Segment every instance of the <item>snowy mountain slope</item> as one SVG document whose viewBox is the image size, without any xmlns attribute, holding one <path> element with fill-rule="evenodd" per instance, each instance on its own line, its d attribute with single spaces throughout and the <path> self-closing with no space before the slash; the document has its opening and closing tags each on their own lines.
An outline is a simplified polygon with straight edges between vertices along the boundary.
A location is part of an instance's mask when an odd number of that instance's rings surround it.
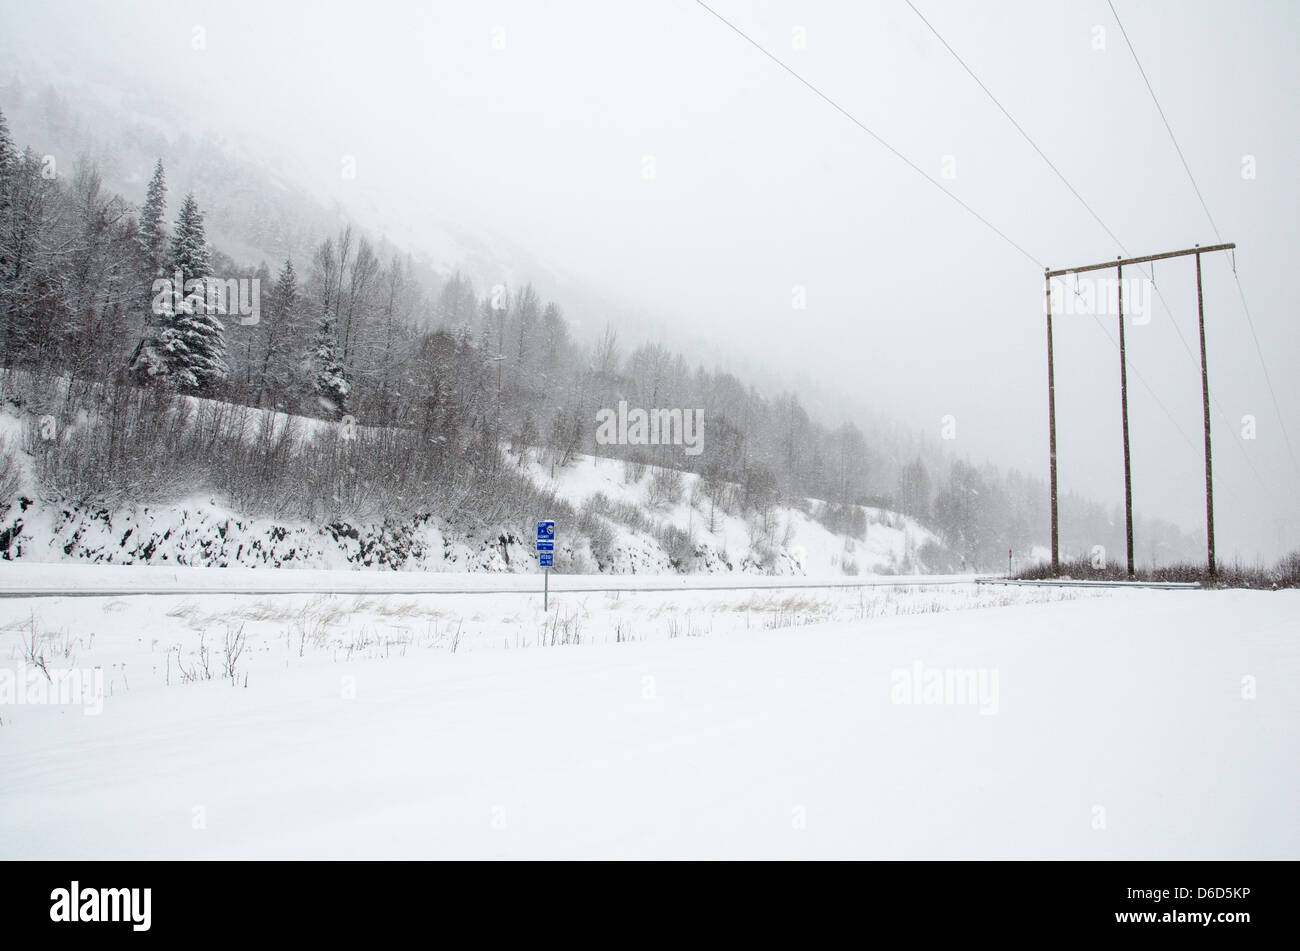
<svg viewBox="0 0 1300 951">
<path fill-rule="evenodd" d="M 443 278 L 458 270 L 482 290 L 500 282 L 513 287 L 530 282 L 547 296 L 562 296 L 573 319 L 628 310 L 568 275 L 558 265 L 502 235 L 452 220 L 438 210 L 424 207 L 412 217 L 409 206 L 382 202 L 354 181 L 341 180 L 333 163 L 328 171 L 247 128 L 237 134 L 167 100 L 167 89 L 143 96 L 108 82 L 75 82 L 50 65 L 19 54 L 12 70 L 0 69 L 0 101 L 17 140 L 54 155 L 70 172 L 78 155 L 97 159 L 107 188 L 135 202 L 143 200 L 149 169 L 161 157 L 173 191 L 173 211 L 183 193 L 194 190 L 204 206 L 210 241 L 238 262 L 253 265 L 266 260 L 273 268 L 287 257 L 306 262 L 320 238 L 351 222 L 359 225 L 390 247 L 409 250 Z"/>
</svg>

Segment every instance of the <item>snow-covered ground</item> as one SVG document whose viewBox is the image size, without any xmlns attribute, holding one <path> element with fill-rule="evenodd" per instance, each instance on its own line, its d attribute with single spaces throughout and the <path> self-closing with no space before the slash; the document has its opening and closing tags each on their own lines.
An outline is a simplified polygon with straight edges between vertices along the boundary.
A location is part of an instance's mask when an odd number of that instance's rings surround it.
<svg viewBox="0 0 1300 951">
<path fill-rule="evenodd" d="M 537 594 L 187 595 L 0 599 L 0 698 L 7 678 L 51 699 L 33 655 L 61 682 L 79 670 L 91 703 L 0 703 L 0 857 L 534 857 L 1300 857 L 1300 766 L 1295 733 L 1300 716 L 1297 592 L 1068 591 L 959 585 L 939 588 L 563 593 L 544 616 Z M 245 638 L 232 681 L 221 671 L 240 631 Z"/>
</svg>

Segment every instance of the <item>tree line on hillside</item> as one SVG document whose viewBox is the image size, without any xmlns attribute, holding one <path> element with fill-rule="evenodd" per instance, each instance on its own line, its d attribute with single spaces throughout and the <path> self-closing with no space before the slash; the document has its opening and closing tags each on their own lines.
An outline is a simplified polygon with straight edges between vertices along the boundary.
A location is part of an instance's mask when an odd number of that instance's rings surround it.
<svg viewBox="0 0 1300 951">
<path fill-rule="evenodd" d="M 318 240 L 309 258 L 245 267 L 210 245 L 200 196 L 183 195 L 169 225 L 166 169 L 159 159 L 139 208 L 105 189 L 94 163 L 80 159 L 70 175 L 51 174 L 45 157 L 16 148 L 0 113 L 0 361 L 6 369 L 103 386 L 155 390 L 406 434 L 403 454 L 419 451 L 430 458 L 426 483 L 444 478 L 467 485 L 533 456 L 558 469 L 585 452 L 617 457 L 634 467 L 648 464 L 696 472 L 707 509 L 741 511 L 763 525 L 781 500 L 806 507 L 834 531 L 860 539 L 868 529 L 860 505 L 894 507 L 936 528 L 952 552 L 948 567 L 1003 564 L 1007 547 L 1023 552 L 1045 536 L 1046 497 L 1041 482 L 917 451 L 909 460 L 872 442 L 851 421 L 831 427 L 813 418 L 795 394 L 765 395 L 728 372 L 690 365 L 683 355 L 651 342 L 627 347 L 609 326 L 590 343 L 577 340 L 558 303 L 542 299 L 531 285 L 479 287 L 457 272 L 435 284 L 408 253 L 383 257 L 369 238 L 351 225 Z M 681 445 L 601 445 L 596 438 L 596 414 L 624 402 L 632 408 L 704 410 L 703 452 L 687 455 Z M 260 293 L 257 319 L 197 299 L 159 308 L 157 281 L 256 281 Z M 1111 514 L 1080 499 L 1065 499 L 1065 525 L 1080 525 L 1081 545 L 1114 543 Z"/>
</svg>

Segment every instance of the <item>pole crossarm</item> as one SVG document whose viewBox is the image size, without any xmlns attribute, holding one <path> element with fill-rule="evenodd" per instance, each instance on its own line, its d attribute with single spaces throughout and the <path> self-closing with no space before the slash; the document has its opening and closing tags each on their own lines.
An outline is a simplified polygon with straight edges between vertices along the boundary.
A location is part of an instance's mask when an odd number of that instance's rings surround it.
<svg viewBox="0 0 1300 951">
<path fill-rule="evenodd" d="M 1046 277 L 1050 278 L 1134 264 L 1138 264 L 1179 257 L 1191 255 L 1204 254 L 1237 248 L 1235 243 L 1226 243 L 1217 245 L 1202 247 L 1125 259 L 1119 259 L 1091 265 L 1046 271 Z"/>
</svg>

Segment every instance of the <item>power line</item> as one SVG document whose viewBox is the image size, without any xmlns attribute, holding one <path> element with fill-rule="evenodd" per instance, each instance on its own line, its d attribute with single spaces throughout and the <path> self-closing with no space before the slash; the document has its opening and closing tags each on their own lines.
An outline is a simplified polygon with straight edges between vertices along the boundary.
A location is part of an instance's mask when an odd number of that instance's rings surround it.
<svg viewBox="0 0 1300 951">
<path fill-rule="evenodd" d="M 696 0 L 697 4 L 799 82 L 855 125 L 870 136 L 880 145 L 975 218 L 1028 260 L 1046 270 L 1043 264 L 1023 247 L 1012 239 L 1004 232 L 955 194 L 946 188 L 923 169 L 816 86 L 722 15 L 702 0 Z M 1096 212 L 1041 149 L 988 88 L 920 12 L 910 0 L 905 1 L 963 68 L 990 98 L 998 108 L 1094 219 L 1099 225 L 1124 253 L 1129 254 L 1116 234 L 1110 229 Z M 1164 403 L 1160 399 L 1151 386 L 1134 366 L 1133 371 L 1138 380 L 1147 391 L 1185 441 L 1195 450 L 1195 446 Z M 1164 298 L 1157 288 L 1157 293 L 1184 348 L 1195 362 L 1195 357 L 1181 331 L 1173 317 L 1172 312 Z M 1246 454 L 1247 462 L 1257 479 L 1263 482 L 1248 454 Z M 1222 419 L 1227 424 L 1226 415 L 1216 399 L 1214 401 Z M 1098 320 L 1098 326 L 1113 344 L 1118 345 Z M 1166 119 L 1165 123 L 1172 139 L 1172 132 Z M 1190 177 L 1191 173 L 1184 158 L 1184 165 Z M 1147 274 L 1154 286 L 1154 274 Z M 1276 409 L 1277 401 L 1274 395 L 1274 404 Z M 1244 446 L 1238 443 L 1244 454 Z M 1241 292 L 1240 280 L 1237 289 Z M 1242 299 L 1244 306 L 1245 300 L 1243 292 Z M 1217 227 L 1214 228 L 1216 235 L 1218 235 Z M 1163 110 L 1159 110 L 1163 119 Z M 1181 148 L 1178 155 L 1182 156 Z M 1120 24 L 1122 33 L 1124 27 Z M 1133 53 L 1136 62 L 1136 52 Z M 1208 217 L 1208 208 L 1205 209 Z M 1132 53 L 1131 42 L 1129 46 Z M 1197 188 L 1198 198 L 1200 193 Z M 1211 218 L 1212 228 L 1214 224 Z"/>
<path fill-rule="evenodd" d="M 1027 259 L 1040 268 L 1045 265 L 964 201 L 946 188 L 930 175 L 805 78 L 731 22 L 701 0 L 695 2 L 704 9 L 849 120 L 927 181 L 959 205 Z"/>
<path fill-rule="evenodd" d="M 1156 108 L 1167 130 L 1168 134 L 1217 239 L 1221 241 L 1219 232 L 1188 163 L 1129 37 L 1114 7 L 1112 0 L 1106 0 Z M 1255 349 L 1286 446 L 1296 472 L 1300 477 L 1300 465 L 1285 425 L 1285 418 L 1276 395 L 1240 279 L 1234 264 L 1233 274 Z"/>
<path fill-rule="evenodd" d="M 1140 372 L 1135 362 L 1130 356 L 1128 361 L 1130 370 L 1169 419 L 1174 428 L 1194 452 L 1201 451 L 1177 422 L 1175 418 Z M 1240 445 L 1240 438 L 1229 422 L 1223 410 L 1219 407 L 1221 419 L 1228 428 L 1233 431 L 1242 450 L 1247 463 L 1260 486 L 1266 488 L 1263 480 L 1249 455 L 1245 453 L 1244 445 Z M 1118 348 L 1118 342 L 1094 313 L 1093 320 L 1112 345 Z M 1214 480 L 1217 486 L 1222 480 L 1222 473 L 1214 472 Z M 1165 303 L 1166 311 L 1172 323 L 1174 317 Z M 1079 296 L 1077 288 L 1074 293 Z"/>
<path fill-rule="evenodd" d="M 1170 412 L 1130 359 L 1129 364 L 1129 369 L 1147 391 L 1152 398 L 1169 419 L 1175 429 L 1194 452 L 1200 451 Z M 1118 349 L 1118 342 L 1101 321 L 1094 313 L 1093 318 L 1099 328 L 1111 343 Z"/>
<path fill-rule="evenodd" d="M 1128 256 L 1119 239 L 1055 165 L 976 74 L 938 32 L 910 0 L 904 0 L 907 4 L 946 49 L 979 86 L 1028 143 L 1102 228 Z"/>
<path fill-rule="evenodd" d="M 1256 333 L 1242 285 L 1236 270 L 1234 261 L 1233 268 L 1234 279 L 1256 350 L 1259 357 L 1265 381 L 1278 417 L 1278 422 L 1294 467 L 1300 476 L 1300 466 L 1285 427 L 1283 416 L 1264 361 L 1261 347 Z"/>
<path fill-rule="evenodd" d="M 1221 236 L 1192 173 L 1190 167 L 1178 142 L 1141 63 L 1111 0 L 1106 0 L 1139 71 L 1185 170 L 1218 241 L 1222 242 Z"/>
<path fill-rule="evenodd" d="M 911 0 L 904 0 L 922 22 L 984 92 L 1023 138 L 1106 233 L 1126 257 L 1130 255 L 1125 245 L 989 88 L 916 6 Z M 1183 334 L 1154 278 L 1154 268 L 1139 265 L 1139 269 L 1150 281 L 1183 348 L 1198 370 L 1200 363 Z M 1234 434 L 1234 440 L 1258 482 L 1263 486 L 1263 480 L 1235 429 L 1230 424 L 1215 394 L 1210 397 L 1219 412 L 1221 419 Z M 1134 373 L 1159 404 L 1159 399 L 1134 366 Z M 1170 415 L 1171 420 L 1177 429 L 1177 424 Z M 1117 342 L 1111 337 L 1111 342 L 1117 346 Z"/>
<path fill-rule="evenodd" d="M 1219 414 L 1220 420 L 1233 435 L 1233 443 L 1238 446 L 1244 459 L 1261 487 L 1265 487 L 1264 481 L 1253 460 L 1247 451 L 1239 433 L 1229 420 L 1215 392 L 1210 393 L 1210 400 Z M 1169 321 L 1188 356 L 1199 370 L 1200 360 L 1193 351 L 1179 327 L 1171 309 L 1152 274 L 1147 274 Z"/>
</svg>

